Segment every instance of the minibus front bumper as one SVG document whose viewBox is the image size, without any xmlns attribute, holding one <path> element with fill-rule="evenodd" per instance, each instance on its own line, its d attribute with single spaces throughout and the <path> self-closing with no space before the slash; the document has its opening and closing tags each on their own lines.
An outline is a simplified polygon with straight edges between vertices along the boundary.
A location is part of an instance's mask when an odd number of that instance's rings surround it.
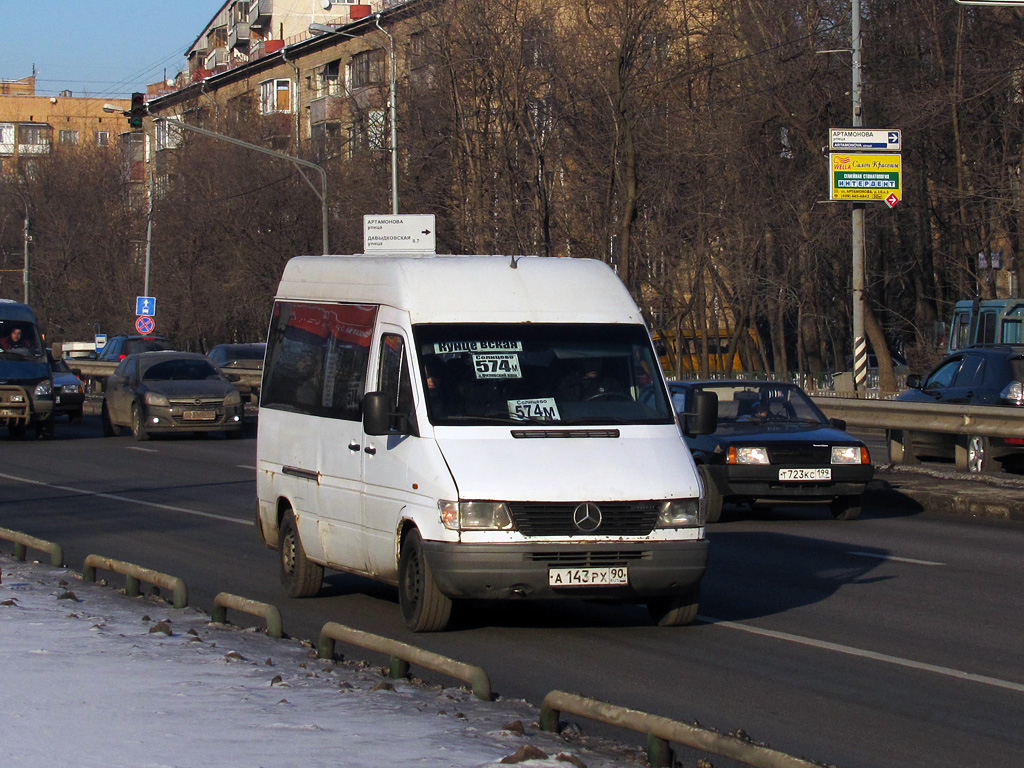
<svg viewBox="0 0 1024 768">
<path fill-rule="evenodd" d="M 648 597 L 676 594 L 701 580 L 707 565 L 708 543 L 706 539 L 680 541 L 585 543 L 566 542 L 478 544 L 423 541 L 424 554 L 437 587 L 450 598 L 467 599 L 513 599 L 598 598 L 642 603 Z M 625 583 L 608 585 L 598 583 L 586 584 L 588 574 L 612 571 L 618 574 L 625 567 Z M 562 574 L 583 576 L 572 586 L 552 586 L 551 569 L 558 569 Z"/>
</svg>

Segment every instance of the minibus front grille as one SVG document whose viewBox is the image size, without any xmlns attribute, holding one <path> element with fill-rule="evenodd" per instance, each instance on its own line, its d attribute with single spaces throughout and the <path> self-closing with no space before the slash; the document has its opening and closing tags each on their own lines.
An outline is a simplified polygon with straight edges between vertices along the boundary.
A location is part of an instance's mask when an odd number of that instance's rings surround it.
<svg viewBox="0 0 1024 768">
<path fill-rule="evenodd" d="M 595 504 L 600 510 L 600 524 L 592 528 L 592 522 L 585 523 L 585 527 L 578 527 L 574 521 L 574 514 L 581 503 L 575 502 L 563 503 L 559 502 L 509 503 L 509 507 L 518 529 L 523 536 L 641 536 L 650 534 L 655 527 L 660 505 L 654 501 L 634 502 L 604 502 Z"/>
<path fill-rule="evenodd" d="M 512 438 L 519 439 L 592 439 L 598 438 L 611 439 L 620 438 L 620 431 L 616 429 L 543 429 L 539 430 L 511 430 Z"/>
<path fill-rule="evenodd" d="M 625 566 L 630 562 L 650 558 L 650 553 L 642 551 L 603 551 L 593 552 L 560 551 L 556 552 L 535 552 L 528 555 L 529 561 L 545 563 L 553 567 L 568 567 L 587 568 Z"/>
</svg>

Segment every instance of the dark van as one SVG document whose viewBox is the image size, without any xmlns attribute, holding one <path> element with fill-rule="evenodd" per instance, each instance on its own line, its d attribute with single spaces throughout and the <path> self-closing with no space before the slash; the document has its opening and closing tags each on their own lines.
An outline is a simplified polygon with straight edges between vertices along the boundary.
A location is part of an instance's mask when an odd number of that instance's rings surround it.
<svg viewBox="0 0 1024 768">
<path fill-rule="evenodd" d="M 38 437 L 52 437 L 54 426 L 54 400 L 52 375 L 43 341 L 43 336 L 36 315 L 28 305 L 0 298 L 0 426 L 6 426 L 11 437 L 20 437 L 30 427 L 35 429 Z"/>
</svg>

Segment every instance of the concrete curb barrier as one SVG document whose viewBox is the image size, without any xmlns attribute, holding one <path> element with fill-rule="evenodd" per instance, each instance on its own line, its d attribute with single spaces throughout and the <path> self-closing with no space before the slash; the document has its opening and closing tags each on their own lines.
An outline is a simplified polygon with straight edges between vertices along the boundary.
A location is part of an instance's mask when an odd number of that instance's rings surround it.
<svg viewBox="0 0 1024 768">
<path fill-rule="evenodd" d="M 348 627 L 334 622 L 328 622 L 322 627 L 318 644 L 318 658 L 334 660 L 335 640 L 392 656 L 389 677 L 396 679 L 408 677 L 410 662 L 463 681 L 469 684 L 474 695 L 483 701 L 492 701 L 492 694 L 489 678 L 483 669 L 395 640 Z"/>
<path fill-rule="evenodd" d="M 14 556 L 23 563 L 27 556 L 27 549 L 31 548 L 45 552 L 50 555 L 50 564 L 55 567 L 63 567 L 64 563 L 63 548 L 58 544 L 34 537 L 24 533 L 11 530 L 4 528 L 0 528 L 0 538 L 15 543 Z"/>
<path fill-rule="evenodd" d="M 214 599 L 214 607 L 211 613 L 211 622 L 216 623 L 227 624 L 226 612 L 229 608 L 262 618 L 266 621 L 267 633 L 270 637 L 281 639 L 284 635 L 281 613 L 277 607 L 270 604 L 249 599 L 221 591 Z"/>
<path fill-rule="evenodd" d="M 821 764 L 788 755 L 748 741 L 685 723 L 561 691 L 552 691 L 543 699 L 539 724 L 543 730 L 558 733 L 560 716 L 563 711 L 648 735 L 648 758 L 652 768 L 672 768 L 673 758 L 670 741 L 728 758 L 758 768 L 820 768 Z"/>
<path fill-rule="evenodd" d="M 136 565 L 93 554 L 85 558 L 82 575 L 84 581 L 95 582 L 98 568 L 122 574 L 126 577 L 125 588 L 126 596 L 137 597 L 139 593 L 139 582 L 145 582 L 171 591 L 173 595 L 173 606 L 178 609 L 187 607 L 187 587 L 182 579 Z"/>
</svg>

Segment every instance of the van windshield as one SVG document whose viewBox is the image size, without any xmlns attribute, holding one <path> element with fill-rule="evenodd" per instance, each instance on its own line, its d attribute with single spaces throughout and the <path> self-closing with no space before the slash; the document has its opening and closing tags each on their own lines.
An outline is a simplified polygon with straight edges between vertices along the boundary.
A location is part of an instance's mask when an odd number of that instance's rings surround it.
<svg viewBox="0 0 1024 768">
<path fill-rule="evenodd" d="M 434 425 L 497 424 L 550 424 L 573 425 L 673 423 L 674 415 L 660 378 L 660 371 L 646 329 L 640 325 L 518 323 L 514 324 L 444 324 L 415 326 L 414 334 L 430 420 Z"/>
<path fill-rule="evenodd" d="M 9 360 L 18 358 L 37 362 L 44 359 L 44 352 L 35 325 L 30 322 L 5 320 L 0 320 L 0 354 Z"/>
</svg>

